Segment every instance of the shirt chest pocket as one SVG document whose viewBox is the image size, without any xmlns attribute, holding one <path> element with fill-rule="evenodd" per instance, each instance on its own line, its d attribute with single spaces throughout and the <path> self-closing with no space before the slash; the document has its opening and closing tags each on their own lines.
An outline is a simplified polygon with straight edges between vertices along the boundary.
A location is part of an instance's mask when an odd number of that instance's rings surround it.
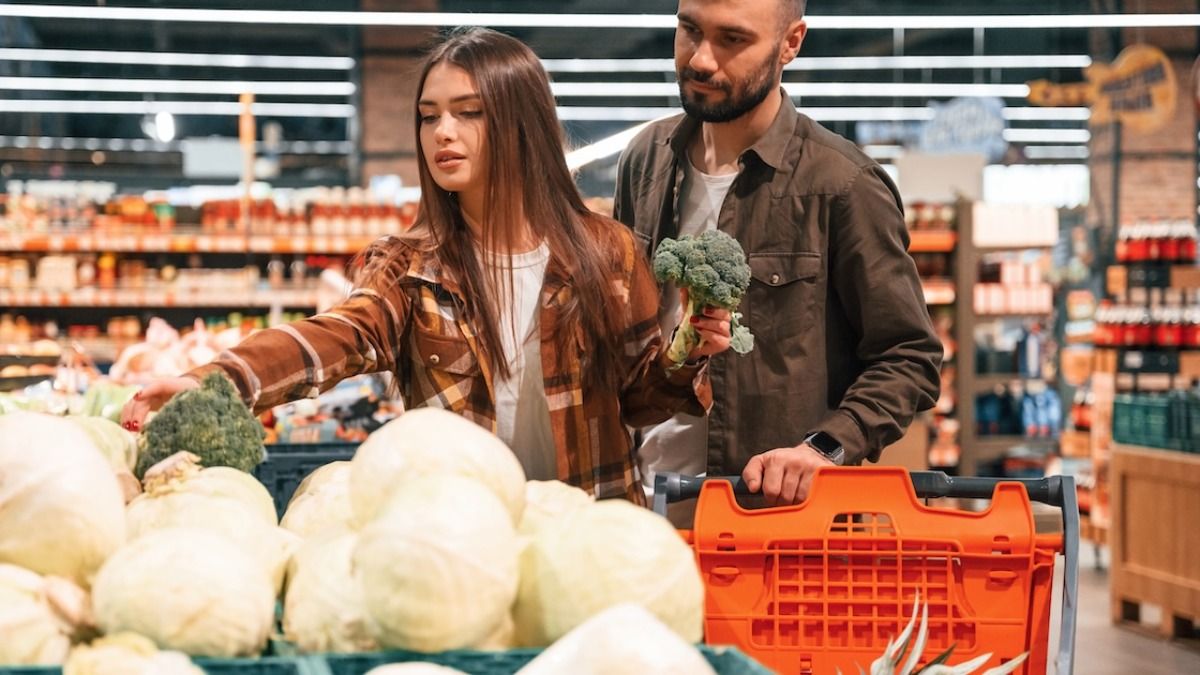
<svg viewBox="0 0 1200 675">
<path fill-rule="evenodd" d="M 752 279 L 747 295 L 748 305 L 745 309 L 753 331 L 765 339 L 786 340 L 788 336 L 813 321 L 819 308 L 818 291 L 823 265 L 820 254 L 813 252 L 761 252 L 748 255 Z"/>
<path fill-rule="evenodd" d="M 480 374 L 480 366 L 478 360 L 465 338 L 433 333 L 419 328 L 413 331 L 413 343 L 415 359 L 428 371 L 462 377 L 472 377 Z"/>
</svg>

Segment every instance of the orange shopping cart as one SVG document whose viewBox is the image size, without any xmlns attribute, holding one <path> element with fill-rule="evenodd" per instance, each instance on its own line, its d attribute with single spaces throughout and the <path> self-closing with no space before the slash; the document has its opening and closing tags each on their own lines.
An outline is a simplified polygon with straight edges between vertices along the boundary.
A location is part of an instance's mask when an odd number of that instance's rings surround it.
<svg viewBox="0 0 1200 675">
<path fill-rule="evenodd" d="M 799 505 L 749 510 L 738 505 L 735 494 L 748 494 L 740 478 L 696 478 L 666 473 L 655 477 L 654 510 L 665 515 L 668 503 L 699 496 L 692 530 L 683 532 L 694 549 L 706 588 L 705 641 L 711 645 L 732 644 L 783 675 L 853 672 L 868 666 L 907 625 L 917 597 L 928 606 L 928 636 L 922 664 L 953 646 L 955 664 L 991 652 L 990 667 L 1029 653 L 1018 673 L 1047 673 L 1051 601 L 1056 556 L 1064 555 L 1060 640 L 1056 660 L 1058 675 L 1073 674 L 1079 520 L 1074 483 L 1070 476 L 1020 480 L 950 477 L 940 472 L 911 472 L 891 467 L 830 467 L 816 473 L 808 500 Z M 1036 534 L 1030 499 L 1060 507 L 1063 521 L 1062 534 Z M 939 497 L 990 499 L 989 507 L 981 512 L 926 506 L 921 499 Z"/>
</svg>

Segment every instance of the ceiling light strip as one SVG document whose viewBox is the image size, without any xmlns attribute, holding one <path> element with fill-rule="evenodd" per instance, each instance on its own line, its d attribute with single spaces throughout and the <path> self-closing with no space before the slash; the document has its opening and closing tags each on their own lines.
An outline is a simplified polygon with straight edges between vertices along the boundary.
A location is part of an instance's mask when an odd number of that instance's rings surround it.
<svg viewBox="0 0 1200 675">
<path fill-rule="evenodd" d="M 1003 134 L 1006 141 L 1014 143 L 1040 143 L 1063 144 L 1087 144 L 1090 140 L 1090 132 L 1085 129 L 1056 129 L 1034 128 L 1010 128 L 1004 130 Z"/>
<path fill-rule="evenodd" d="M 0 48 L 0 60 L 32 62 L 145 65 L 150 66 L 190 66 L 207 67 L 349 71 L 355 66 L 354 58 L 341 57 L 232 54 L 161 52 L 127 51 L 19 48 Z"/>
<path fill-rule="evenodd" d="M 139 138 L 110 138 L 0 136 L 0 148 L 12 147 L 21 149 L 28 148 L 74 150 L 91 150 L 132 148 L 136 144 L 148 144 L 154 151 L 177 152 L 182 150 L 184 141 L 179 140 L 163 142 Z M 354 143 L 347 141 L 284 141 L 279 144 L 278 151 L 284 154 L 347 154 L 353 151 Z M 270 149 L 261 141 L 255 144 L 257 152 L 265 152 Z"/>
<path fill-rule="evenodd" d="M 909 106 L 905 107 L 803 107 L 802 112 L 819 121 L 874 121 L 929 120 L 935 116 L 934 108 Z M 650 120 L 679 113 L 681 109 L 673 107 L 617 107 L 595 106 L 558 106 L 559 119 L 566 121 L 593 122 L 637 122 Z M 1003 110 L 1004 119 L 1012 121 L 1087 121 L 1090 117 L 1090 110 L 1086 108 L 1050 108 L 1010 107 Z"/>
<path fill-rule="evenodd" d="M 188 101 L 113 101 L 22 99 L 0 99 L 0 112 L 22 113 L 93 114 L 154 114 L 161 111 L 183 116 L 194 115 L 234 116 L 241 114 L 241 104 L 236 102 Z M 304 117 L 349 118 L 356 116 L 355 106 L 347 104 L 255 103 L 253 109 L 255 115 L 265 117 Z"/>
<path fill-rule="evenodd" d="M 1022 84 L 911 83 L 845 82 L 785 82 L 784 86 L 792 96 L 827 97 L 861 97 L 880 98 L 903 97 L 988 97 L 1023 98 L 1028 95 L 1029 87 Z M 597 97 L 610 98 L 633 97 L 678 97 L 680 87 L 674 82 L 554 82 L 550 85 L 555 96 L 566 97 Z"/>
<path fill-rule="evenodd" d="M 89 78 L 23 77 L 0 77 L 0 90 L 38 91 L 103 92 L 109 93 L 126 92 L 150 93 L 239 95 L 246 92 L 261 95 L 331 96 L 343 97 L 353 95 L 356 86 L 350 82 L 229 81 L 215 80 L 189 80 Z"/>
<path fill-rule="evenodd" d="M 1085 68 L 1091 65 L 1092 59 L 1086 55 L 1047 55 L 926 56 L 811 57 L 798 57 L 786 66 L 786 70 L 807 72 L 816 71 L 982 69 L 1012 69 Z M 551 73 L 592 73 L 607 72 L 674 73 L 675 65 L 673 59 L 542 59 L 543 66 Z"/>
<path fill-rule="evenodd" d="M 337 26 L 398 26 L 447 27 L 465 25 L 481 25 L 497 27 L 619 28 L 674 29 L 676 17 L 670 14 L 488 13 L 448 12 L 377 12 L 191 9 L 152 7 L 95 7 L 72 5 L 0 4 L 0 16 L 57 19 L 173 22 Z M 1017 15 L 856 15 L 831 16 L 813 15 L 807 17 L 811 28 L 829 30 L 958 29 L 1012 29 L 1200 27 L 1200 13 L 1183 14 L 1051 14 Z"/>
</svg>

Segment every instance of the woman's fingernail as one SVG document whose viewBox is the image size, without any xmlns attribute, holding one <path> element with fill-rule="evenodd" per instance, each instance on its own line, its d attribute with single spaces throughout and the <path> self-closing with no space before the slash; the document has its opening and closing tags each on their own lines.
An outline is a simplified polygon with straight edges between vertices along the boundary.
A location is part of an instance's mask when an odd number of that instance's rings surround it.
<svg viewBox="0 0 1200 675">
<path fill-rule="evenodd" d="M 697 324 L 700 320 L 700 317 L 696 316 L 692 316 L 689 321 L 693 324 Z"/>
</svg>

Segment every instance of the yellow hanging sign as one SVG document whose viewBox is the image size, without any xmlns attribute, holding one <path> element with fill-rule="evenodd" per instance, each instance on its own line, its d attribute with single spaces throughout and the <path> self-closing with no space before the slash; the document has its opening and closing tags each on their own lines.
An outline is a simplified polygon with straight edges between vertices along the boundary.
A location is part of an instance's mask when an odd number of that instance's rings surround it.
<svg viewBox="0 0 1200 675">
<path fill-rule="evenodd" d="M 1053 107 L 1066 106 L 1090 106 L 1092 110 L 1091 123 L 1102 124 L 1116 120 L 1132 131 L 1150 132 L 1161 128 L 1172 119 L 1176 111 L 1178 88 L 1173 67 L 1169 59 L 1160 49 L 1147 45 L 1134 45 L 1123 50 L 1113 65 L 1093 64 L 1084 70 L 1087 83 L 1056 84 L 1046 80 L 1030 82 L 1028 99 L 1033 105 Z"/>
</svg>

